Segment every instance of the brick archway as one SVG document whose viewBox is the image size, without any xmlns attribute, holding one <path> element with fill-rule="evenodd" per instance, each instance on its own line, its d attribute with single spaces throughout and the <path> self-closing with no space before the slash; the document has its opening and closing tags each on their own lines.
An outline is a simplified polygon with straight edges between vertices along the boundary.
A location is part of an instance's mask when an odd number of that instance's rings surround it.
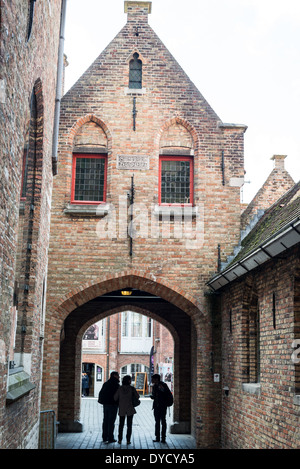
<svg viewBox="0 0 300 469">
<path fill-rule="evenodd" d="M 67 316 L 71 312 L 76 308 L 96 297 L 106 294 L 106 293 L 128 287 L 135 287 L 161 297 L 167 301 L 182 309 L 192 317 L 197 316 L 202 314 L 199 308 L 197 299 L 187 295 L 185 291 L 174 285 L 170 285 L 166 282 L 153 278 L 150 272 L 146 271 L 128 270 L 113 275 L 109 274 L 103 276 L 97 280 L 91 280 L 73 289 L 54 303 L 49 309 L 49 314 L 58 316 L 62 322 Z"/>
<path fill-rule="evenodd" d="M 175 378 L 173 382 L 175 400 L 173 409 L 175 418 L 176 421 L 180 420 L 180 415 L 182 415 L 182 404 L 179 402 L 181 389 L 178 389 L 178 385 L 181 377 L 180 363 L 182 360 L 177 356 L 180 349 L 182 349 L 180 342 L 181 338 L 174 325 L 152 310 L 150 312 L 150 308 L 137 306 L 127 301 L 121 306 L 117 306 L 100 313 L 100 314 L 89 319 L 80 329 L 76 338 L 75 350 L 77 351 L 74 365 L 77 371 L 77 376 L 81 375 L 82 353 L 82 340 L 85 330 L 99 320 L 108 319 L 116 319 L 111 317 L 114 316 L 121 312 L 129 310 L 143 315 L 150 318 L 164 326 L 170 333 L 172 337 L 175 355 L 173 363 L 173 374 Z M 82 402 L 81 397 L 81 381 L 76 381 L 75 386 L 77 387 L 75 393 L 77 397 L 75 404 L 76 408 L 75 413 L 79 419 L 81 415 L 81 406 Z M 60 407 L 58 411 L 59 417 L 59 421 L 62 421 L 64 416 L 63 409 Z M 116 367 L 114 362 L 112 368 L 108 367 L 110 371 L 113 369 L 120 371 L 120 361 Z M 140 363 L 149 365 L 149 355 L 145 363 L 146 357 Z M 124 354 L 123 357 L 131 357 L 135 354 Z M 60 393 L 63 393 L 63 387 L 61 382 L 60 385 Z M 69 386 L 66 382 L 66 388 L 69 393 Z M 59 401 L 64 402 L 65 398 L 63 396 Z M 65 373 L 64 370 L 61 370 L 62 377 Z M 107 379 L 109 373 L 107 373 L 105 380 Z M 111 362 L 111 357 L 109 356 L 109 362 Z M 108 366 L 106 362 L 104 368 Z M 111 350 L 111 346 L 107 347 Z M 188 404 L 188 411 L 190 407 Z M 108 358 L 106 355 L 106 361 Z"/>
<path fill-rule="evenodd" d="M 79 424 L 80 414 L 80 385 L 79 381 L 81 365 L 81 344 L 82 330 L 97 318 L 103 318 L 116 312 L 116 305 L 105 305 L 95 311 L 95 304 L 107 294 L 127 287 L 131 287 L 158 296 L 161 303 L 155 308 L 149 304 L 144 307 L 148 313 L 163 323 L 168 324 L 175 334 L 176 340 L 175 360 L 178 364 L 176 381 L 178 385 L 178 406 L 174 416 L 181 426 L 180 433 L 192 433 L 199 441 L 199 446 L 208 447 L 207 443 L 212 437 L 209 429 L 211 422 L 209 403 L 212 399 L 211 374 L 211 322 L 200 310 L 196 300 L 177 287 L 172 287 L 166 282 L 156 279 L 147 271 L 128 270 L 114 275 L 108 274 L 97 281 L 90 281 L 72 290 L 55 303 L 48 305 L 45 335 L 42 399 L 42 409 L 54 409 L 61 422 L 67 420 L 66 431 L 82 431 Z M 128 308 L 133 307 L 129 299 L 121 306 Z"/>
<path fill-rule="evenodd" d="M 165 327 L 166 327 L 173 337 L 174 341 L 178 340 L 178 335 L 175 328 L 169 323 L 163 319 L 159 315 L 152 313 L 150 314 L 146 308 L 142 308 L 131 304 L 125 304 L 122 306 L 118 306 L 112 309 L 107 311 L 104 315 L 102 314 L 98 317 L 96 316 L 89 320 L 85 324 L 79 331 L 78 336 L 78 340 L 82 340 L 82 337 L 86 329 L 93 325 L 97 321 L 118 313 L 122 312 L 126 309 L 130 309 L 130 310 L 144 315 L 150 317 L 156 321 L 161 323 Z"/>
</svg>

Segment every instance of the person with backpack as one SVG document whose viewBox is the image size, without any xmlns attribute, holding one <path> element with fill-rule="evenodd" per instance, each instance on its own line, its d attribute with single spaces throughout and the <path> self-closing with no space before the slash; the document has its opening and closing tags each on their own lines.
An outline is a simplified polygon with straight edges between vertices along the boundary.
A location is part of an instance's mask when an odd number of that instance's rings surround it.
<svg viewBox="0 0 300 469">
<path fill-rule="evenodd" d="M 155 438 L 154 442 L 159 442 L 166 443 L 166 416 L 167 408 L 173 404 L 173 396 L 167 384 L 162 382 L 159 374 L 154 374 L 152 377 L 153 388 L 151 397 L 153 400 L 153 406 L 155 422 Z M 161 435 L 161 440 L 159 439 Z"/>
</svg>

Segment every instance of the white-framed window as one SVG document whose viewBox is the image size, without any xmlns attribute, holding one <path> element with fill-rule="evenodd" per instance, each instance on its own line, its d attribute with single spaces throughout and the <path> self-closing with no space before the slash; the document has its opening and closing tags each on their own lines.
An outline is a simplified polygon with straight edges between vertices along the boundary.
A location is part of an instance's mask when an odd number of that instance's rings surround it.
<svg viewBox="0 0 300 469">
<path fill-rule="evenodd" d="M 142 364 L 136 363 L 132 363 L 122 367 L 120 371 L 120 377 L 121 383 L 123 378 L 123 377 L 127 375 L 131 376 L 132 380 L 132 384 L 134 385 L 135 381 L 135 377 L 137 372 L 146 372 L 149 379 L 150 368 L 147 366 Z"/>
<path fill-rule="evenodd" d="M 152 345 L 152 338 L 153 328 L 152 319 L 145 316 L 139 313 L 131 311 L 124 311 L 121 315 L 121 353 L 131 352 L 134 353 L 149 353 Z"/>
</svg>

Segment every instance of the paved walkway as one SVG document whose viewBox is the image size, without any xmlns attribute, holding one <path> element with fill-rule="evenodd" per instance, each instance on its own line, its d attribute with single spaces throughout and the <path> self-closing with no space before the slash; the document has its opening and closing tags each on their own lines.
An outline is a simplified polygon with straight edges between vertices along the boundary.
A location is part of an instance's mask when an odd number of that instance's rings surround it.
<svg viewBox="0 0 300 469">
<path fill-rule="evenodd" d="M 81 421 L 83 424 L 83 432 L 79 433 L 58 433 L 56 444 L 56 449 L 94 449 L 117 450 L 124 449 L 171 450 L 178 449 L 176 450 L 196 449 L 194 438 L 190 435 L 170 434 L 168 431 L 169 425 L 173 422 L 172 413 L 172 408 L 167 411 L 167 429 L 166 444 L 153 442 L 154 436 L 154 418 L 152 408 L 152 401 L 149 397 L 141 398 L 141 402 L 133 419 L 133 428 L 131 441 L 131 445 L 127 446 L 125 438 L 120 446 L 118 443 L 106 444 L 102 442 L 102 428 L 103 406 L 98 403 L 96 398 L 82 398 L 81 409 Z M 115 428 L 115 437 L 117 440 L 118 430 L 118 423 L 119 417 L 117 417 Z M 125 424 L 123 435 L 126 435 L 126 422 Z"/>
</svg>

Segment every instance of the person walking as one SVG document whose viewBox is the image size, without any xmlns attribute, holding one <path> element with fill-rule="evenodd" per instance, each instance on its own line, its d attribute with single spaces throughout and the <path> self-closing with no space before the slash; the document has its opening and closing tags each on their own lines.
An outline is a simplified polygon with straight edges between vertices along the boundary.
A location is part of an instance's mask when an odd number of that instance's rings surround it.
<svg viewBox="0 0 300 469">
<path fill-rule="evenodd" d="M 82 397 L 89 396 L 89 375 L 88 377 L 87 373 L 82 373 Z"/>
<path fill-rule="evenodd" d="M 155 422 L 155 438 L 154 442 L 159 442 L 166 443 L 166 414 L 168 405 L 168 399 L 171 392 L 167 384 L 162 382 L 159 374 L 154 374 L 152 377 L 153 388 L 151 397 L 153 400 L 153 406 Z M 161 435 L 161 440 L 159 439 Z"/>
<path fill-rule="evenodd" d="M 114 399 L 114 395 L 120 386 L 119 383 L 119 373 L 114 371 L 110 373 L 110 378 L 103 385 L 99 393 L 98 402 L 103 405 L 103 415 L 102 436 L 103 442 L 108 443 L 112 443 L 117 441 L 114 438 L 114 434 L 115 422 L 117 414 L 118 408 L 118 403 Z"/>
<path fill-rule="evenodd" d="M 127 445 L 131 444 L 132 427 L 133 421 L 133 417 L 136 412 L 133 403 L 133 398 L 139 399 L 139 395 L 135 388 L 131 384 L 131 376 L 127 375 L 123 377 L 122 384 L 116 392 L 114 396 L 114 399 L 119 402 L 119 426 L 118 443 L 121 444 L 123 435 L 123 431 L 125 423 L 125 417 L 127 417 L 127 434 L 126 432 Z"/>
</svg>

